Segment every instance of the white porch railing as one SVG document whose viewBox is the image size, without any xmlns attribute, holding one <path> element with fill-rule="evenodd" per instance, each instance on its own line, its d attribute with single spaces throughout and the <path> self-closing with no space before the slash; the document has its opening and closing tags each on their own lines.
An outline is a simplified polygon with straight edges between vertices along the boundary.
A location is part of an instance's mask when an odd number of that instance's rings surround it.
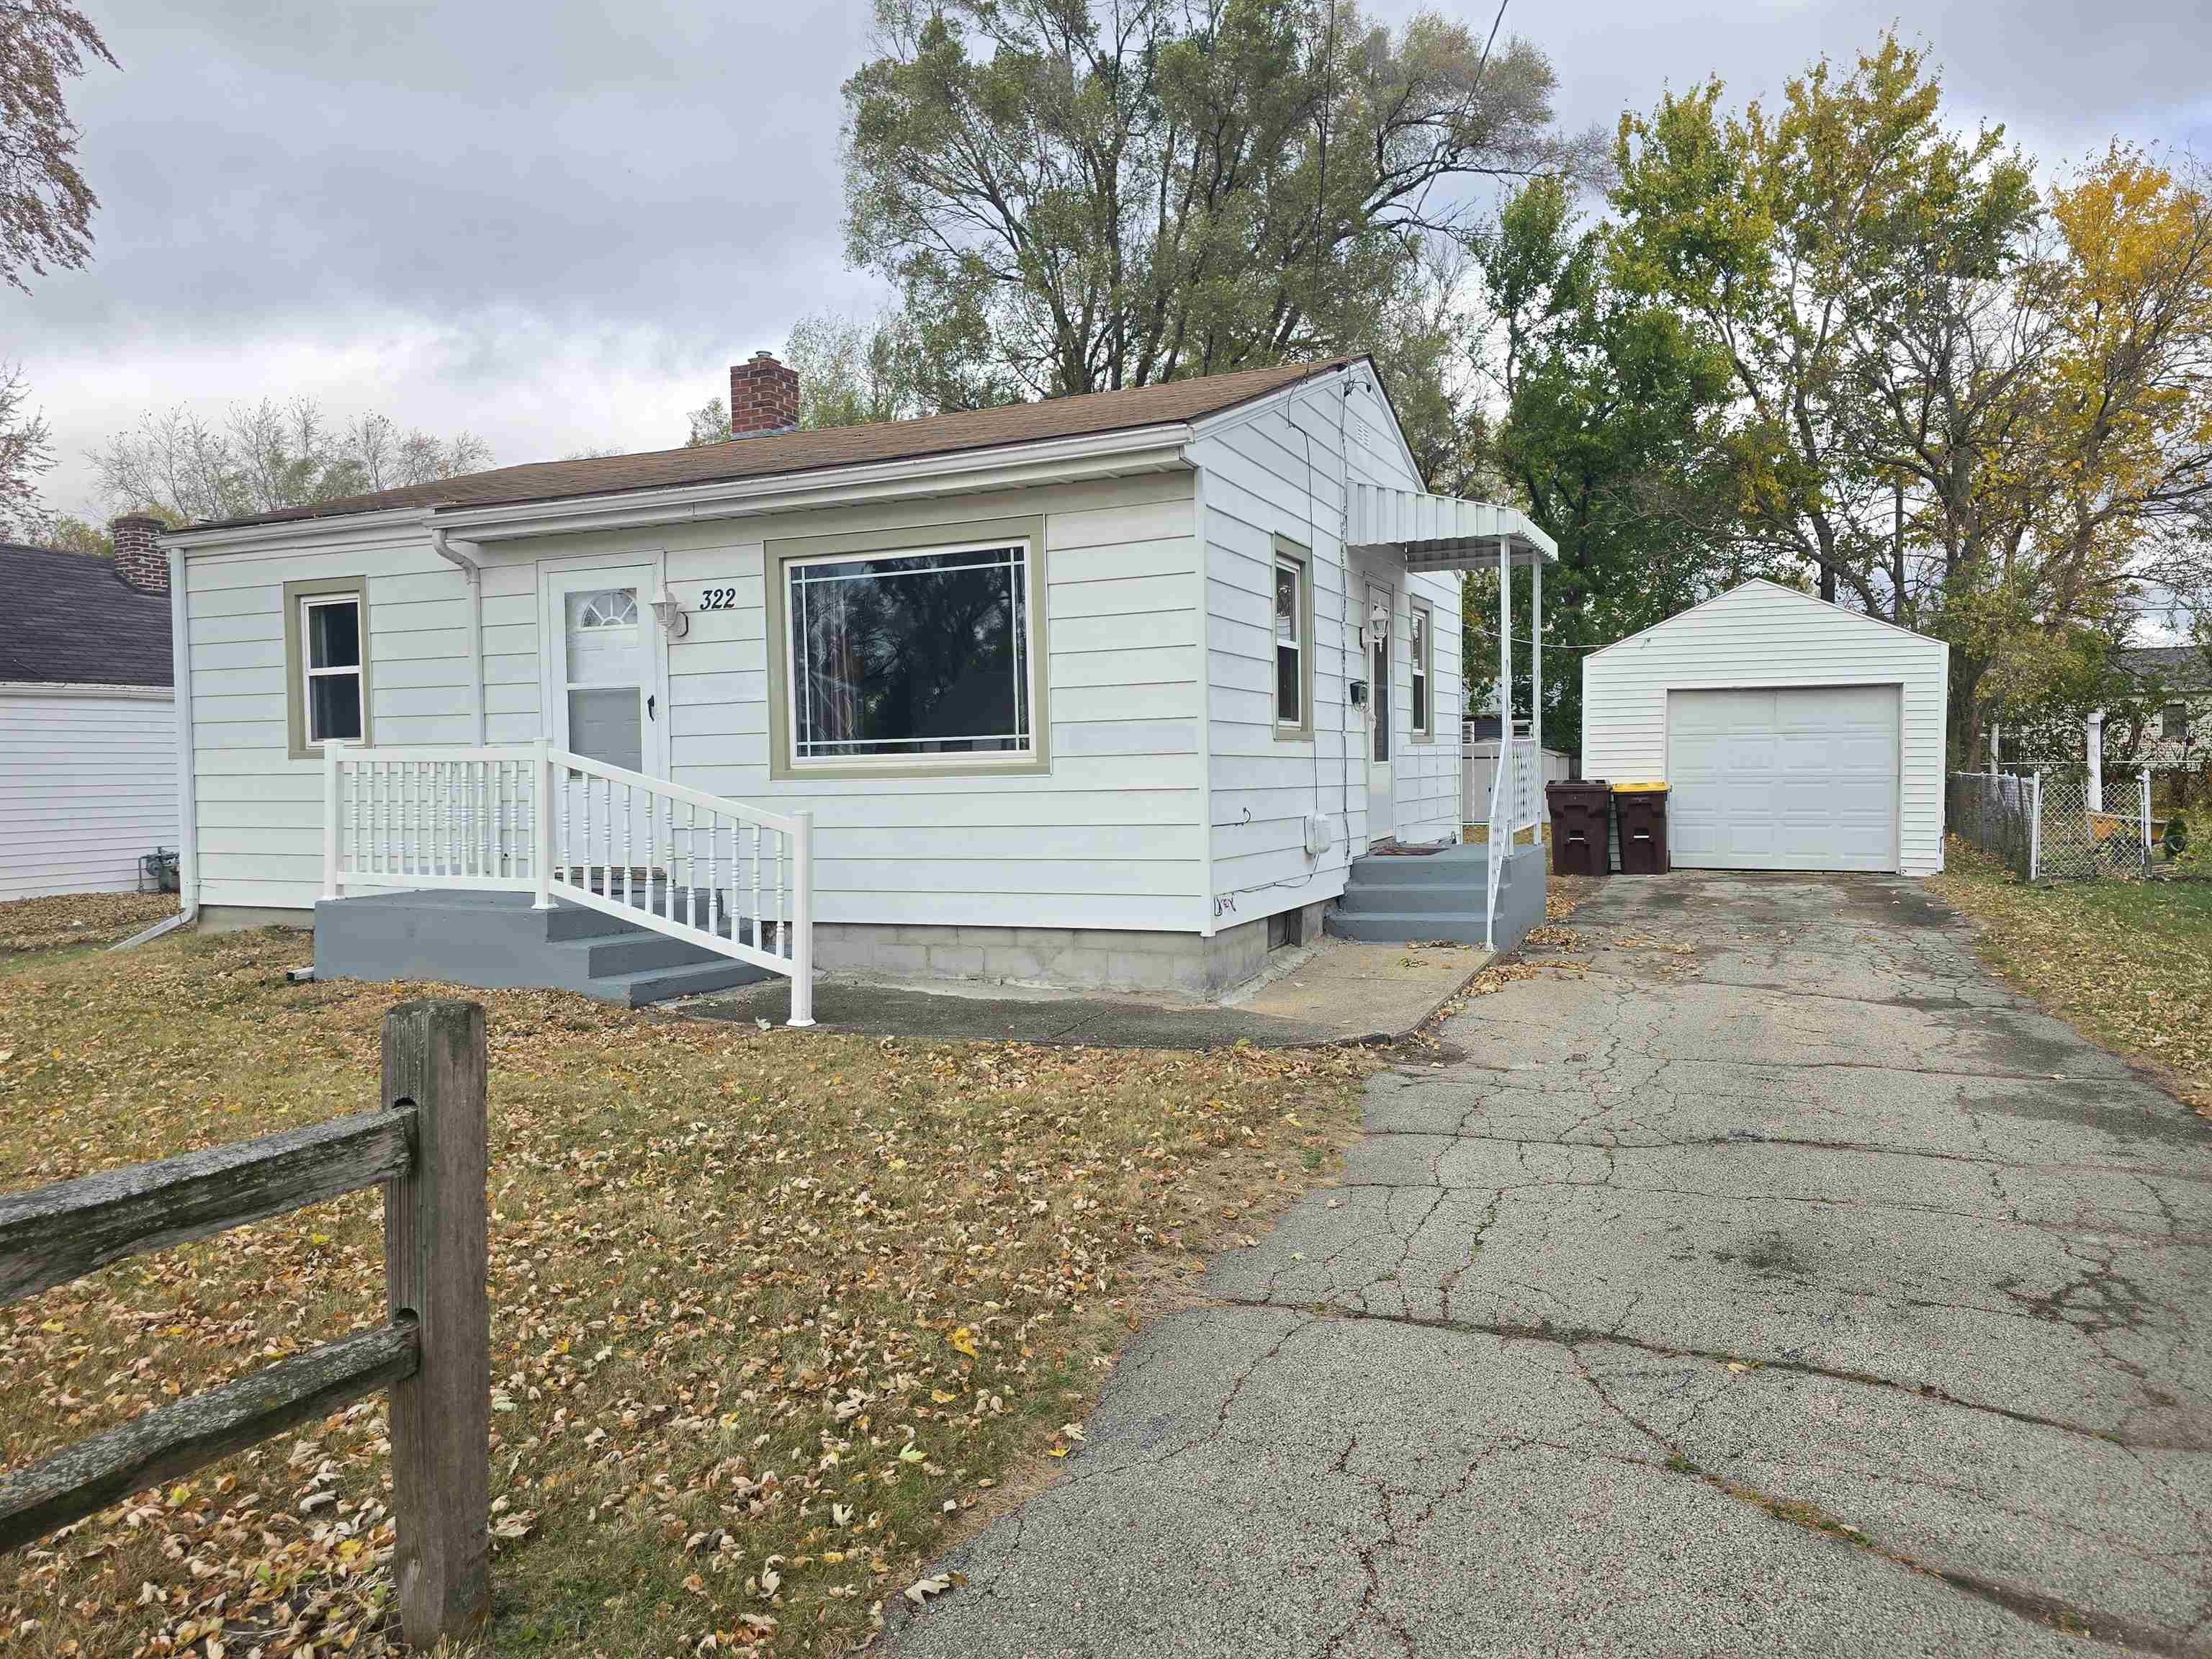
<svg viewBox="0 0 2212 1659">
<path fill-rule="evenodd" d="M 813 871 L 811 812 L 780 815 L 537 744 L 475 748 L 364 748 L 325 744 L 325 897 L 341 898 L 348 887 L 529 891 L 540 909 L 564 899 L 790 978 L 792 1025 L 811 1025 Z"/>
<path fill-rule="evenodd" d="M 1499 759 L 1492 781 L 1487 831 L 1487 906 L 1486 913 L 1486 945 L 1495 950 L 1495 921 L 1504 857 L 1510 853 L 1521 830 L 1537 830 L 1539 847 L 1544 801 L 1535 738 L 1515 737 L 1501 740 Z"/>
<path fill-rule="evenodd" d="M 1462 824 L 1486 823 L 1486 814 L 1499 762 L 1500 744 L 1497 738 L 1481 738 L 1462 744 Z M 1542 795 L 1540 784 L 1568 780 L 1572 769 L 1572 758 L 1564 752 L 1546 749 L 1540 756 L 1539 811 L 1543 822 L 1549 823 L 1548 805 Z"/>
</svg>

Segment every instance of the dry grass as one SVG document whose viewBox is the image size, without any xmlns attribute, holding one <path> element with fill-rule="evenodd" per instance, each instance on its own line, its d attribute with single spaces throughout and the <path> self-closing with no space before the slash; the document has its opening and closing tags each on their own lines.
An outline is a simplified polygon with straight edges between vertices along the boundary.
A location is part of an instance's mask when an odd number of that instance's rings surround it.
<svg viewBox="0 0 2212 1659">
<path fill-rule="evenodd" d="M 57 895 L 0 902 L 0 954 L 40 952 L 82 945 L 111 943 L 126 937 L 177 911 L 179 903 L 175 894 L 99 893 Z"/>
<path fill-rule="evenodd" d="M 2023 883 L 1970 845 L 1954 838 L 1947 845 L 1947 872 L 1927 881 L 1930 890 L 1979 924 L 1978 949 L 1994 970 L 2010 985 L 2110 1049 L 2148 1062 L 2167 1074 L 2176 1092 L 2201 1114 L 2212 1117 L 2212 881 L 2100 880 L 2037 887 Z"/>
<path fill-rule="evenodd" d="M 502 1653 L 836 1652 L 870 1633 L 878 1609 L 1006 1489 L 1050 1467 L 1143 1310 L 1219 1235 L 1248 1232 L 1311 1178 L 1346 1134 L 1367 1059 L 1341 1051 L 1167 1053 L 903 1042 L 634 1016 L 558 993 L 485 993 L 491 1043 L 495 1649 Z M 376 1031 L 395 987 L 287 984 L 299 937 L 264 933 L 166 939 L 125 959 L 84 954 L 34 963 L 0 981 L 0 1187 L 18 1188 L 363 1109 L 374 1101 Z M 389 1641 L 387 1470 L 381 1401 L 372 1401 L 107 1512 L 0 1568 L 0 1654 L 365 1653 Z M 370 1193 L 112 1268 L 0 1312 L 0 1453 L 9 1465 L 382 1316 L 379 1201 Z"/>
</svg>

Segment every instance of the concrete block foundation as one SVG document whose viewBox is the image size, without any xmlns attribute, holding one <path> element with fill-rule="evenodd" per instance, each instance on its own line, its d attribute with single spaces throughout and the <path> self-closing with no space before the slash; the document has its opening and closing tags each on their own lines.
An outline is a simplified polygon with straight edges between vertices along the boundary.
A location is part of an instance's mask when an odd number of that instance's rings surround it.
<svg viewBox="0 0 2212 1659">
<path fill-rule="evenodd" d="M 960 981 L 1080 991 L 1112 991 L 1212 997 L 1253 978 L 1265 967 L 1270 947 L 1270 918 L 1264 917 L 1224 927 L 1211 938 L 1162 931 L 817 922 L 815 930 L 815 961 L 822 970 L 860 977 L 916 981 Z M 1301 907 L 1295 936 L 1309 943 L 1320 936 L 1322 904 Z"/>
</svg>

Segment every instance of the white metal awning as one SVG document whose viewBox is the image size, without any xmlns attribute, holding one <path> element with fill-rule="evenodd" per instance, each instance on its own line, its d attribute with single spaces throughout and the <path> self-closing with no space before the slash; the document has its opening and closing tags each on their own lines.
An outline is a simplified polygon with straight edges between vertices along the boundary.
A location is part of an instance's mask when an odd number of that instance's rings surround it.
<svg viewBox="0 0 2212 1659">
<path fill-rule="evenodd" d="M 1494 504 L 1355 483 L 1352 486 L 1347 544 L 1351 550 L 1395 550 L 1402 553 L 1407 569 L 1425 571 L 1496 568 L 1501 537 L 1508 544 L 1510 563 L 1515 568 L 1557 562 L 1556 542 L 1517 510 Z"/>
</svg>

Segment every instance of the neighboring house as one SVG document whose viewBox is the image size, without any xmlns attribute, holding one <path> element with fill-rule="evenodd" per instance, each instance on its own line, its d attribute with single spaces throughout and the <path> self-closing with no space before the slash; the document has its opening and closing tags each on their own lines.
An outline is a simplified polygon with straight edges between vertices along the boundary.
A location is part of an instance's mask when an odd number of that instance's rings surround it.
<svg viewBox="0 0 2212 1659">
<path fill-rule="evenodd" d="M 179 844 L 168 562 L 153 545 L 158 520 L 130 518 L 116 521 L 117 557 L 111 559 L 46 548 L 0 543 L 0 900 L 74 891 L 128 891 L 139 884 L 142 857 Z"/>
<path fill-rule="evenodd" d="M 2205 650 L 2194 645 L 2135 648 L 2120 653 L 2121 666 L 2133 678 L 2158 694 L 2139 739 L 2127 757 L 2128 764 L 2160 769 L 2203 767 L 2212 754 L 2212 667 Z"/>
<path fill-rule="evenodd" d="M 1516 512 L 1428 495 L 1370 362 L 1359 357 L 859 428 L 797 431 L 798 375 L 764 353 L 731 370 L 738 435 L 708 447 L 519 466 L 166 536 L 184 562 L 191 662 L 186 899 L 216 921 L 304 920 L 324 893 L 419 889 L 391 844 L 466 824 L 459 884 L 527 889 L 533 807 L 510 750 L 458 775 L 421 748 L 547 744 L 572 762 L 543 773 L 553 896 L 635 919 L 635 891 L 703 920 L 651 919 L 665 940 L 583 957 L 576 922 L 548 923 L 581 963 L 559 972 L 453 955 L 454 925 L 418 899 L 347 898 L 319 912 L 319 961 L 335 926 L 387 914 L 392 972 L 565 984 L 637 1000 L 707 983 L 653 953 L 723 936 L 762 952 L 791 936 L 737 889 L 741 852 L 805 860 L 797 815 L 809 812 L 816 963 L 897 976 L 1207 990 L 1249 976 L 1272 945 L 1308 936 L 1372 845 L 1456 842 L 1460 830 L 1460 568 L 1555 555 Z M 361 746 L 343 781 L 324 766 L 332 740 Z"/>
<path fill-rule="evenodd" d="M 1615 782 L 1661 779 L 1668 782 L 1669 855 L 1682 867 L 1936 872 L 1942 868 L 1948 645 L 1765 580 L 1753 580 L 1586 657 L 1583 665 L 1583 774 Z"/>
</svg>

